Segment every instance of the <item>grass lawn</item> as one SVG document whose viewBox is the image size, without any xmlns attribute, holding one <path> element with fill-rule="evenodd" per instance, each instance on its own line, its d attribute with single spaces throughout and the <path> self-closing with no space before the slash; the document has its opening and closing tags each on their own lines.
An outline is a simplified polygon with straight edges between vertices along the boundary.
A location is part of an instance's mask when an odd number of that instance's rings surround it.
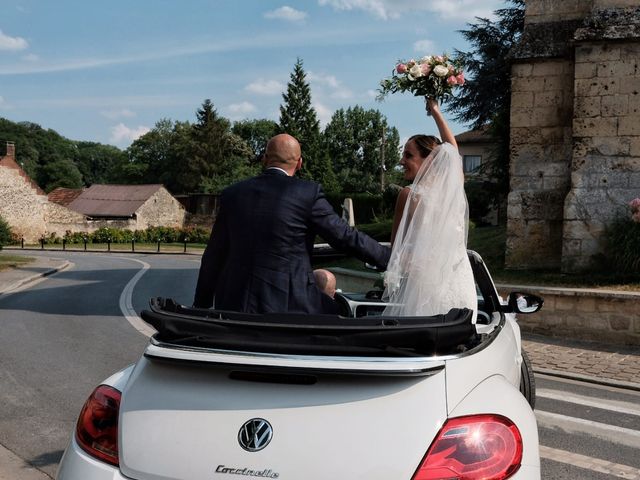
<svg viewBox="0 0 640 480">
<path fill-rule="evenodd" d="M 14 268 L 18 266 L 27 264 L 35 260 L 34 258 L 15 255 L 11 255 L 7 253 L 0 252 L 0 271 L 11 268 Z"/>
</svg>

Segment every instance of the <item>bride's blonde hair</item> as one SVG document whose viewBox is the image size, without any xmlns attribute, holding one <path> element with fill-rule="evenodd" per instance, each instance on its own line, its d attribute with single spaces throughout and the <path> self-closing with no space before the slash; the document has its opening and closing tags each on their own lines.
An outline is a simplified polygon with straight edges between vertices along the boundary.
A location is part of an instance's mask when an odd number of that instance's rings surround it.
<svg viewBox="0 0 640 480">
<path fill-rule="evenodd" d="M 408 141 L 413 141 L 421 156 L 425 159 L 431 153 L 433 149 L 443 143 L 437 137 L 430 135 L 417 134 L 410 137 Z"/>
</svg>

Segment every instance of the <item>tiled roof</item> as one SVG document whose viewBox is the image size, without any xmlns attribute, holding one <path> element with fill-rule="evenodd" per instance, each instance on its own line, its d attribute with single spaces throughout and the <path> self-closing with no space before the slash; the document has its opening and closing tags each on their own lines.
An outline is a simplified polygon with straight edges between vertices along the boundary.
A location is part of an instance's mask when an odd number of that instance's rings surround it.
<svg viewBox="0 0 640 480">
<path fill-rule="evenodd" d="M 67 206 L 68 208 L 88 216 L 95 217 L 130 217 L 155 193 L 164 186 L 160 184 L 149 184 L 147 185 L 93 185 L 85 190 Z"/>
<path fill-rule="evenodd" d="M 489 126 L 485 126 L 480 129 L 471 130 L 460 134 L 455 136 L 456 141 L 458 144 L 465 143 L 492 143 L 493 141 L 487 132 Z"/>
<path fill-rule="evenodd" d="M 55 203 L 65 206 L 67 206 L 80 195 L 83 191 L 83 189 L 74 189 L 59 187 L 52 191 L 48 195 L 48 200 Z"/>
</svg>

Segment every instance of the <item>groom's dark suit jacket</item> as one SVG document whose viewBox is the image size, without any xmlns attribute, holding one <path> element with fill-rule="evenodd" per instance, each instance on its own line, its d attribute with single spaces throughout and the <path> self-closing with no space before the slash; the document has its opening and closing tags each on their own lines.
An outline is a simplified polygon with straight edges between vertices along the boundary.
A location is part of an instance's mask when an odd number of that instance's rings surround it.
<svg viewBox="0 0 640 480">
<path fill-rule="evenodd" d="M 224 190 L 220 198 L 220 209 L 201 263 L 193 306 L 205 308 L 212 307 L 215 295 L 215 309 L 255 313 L 284 312 L 323 313 L 321 292 L 316 285 L 310 260 L 315 235 L 319 235 L 335 248 L 381 267 L 386 267 L 390 256 L 390 249 L 351 227 L 336 214 L 328 202 L 319 184 L 289 176 L 277 169 L 267 169 L 263 174 L 235 184 Z"/>
</svg>

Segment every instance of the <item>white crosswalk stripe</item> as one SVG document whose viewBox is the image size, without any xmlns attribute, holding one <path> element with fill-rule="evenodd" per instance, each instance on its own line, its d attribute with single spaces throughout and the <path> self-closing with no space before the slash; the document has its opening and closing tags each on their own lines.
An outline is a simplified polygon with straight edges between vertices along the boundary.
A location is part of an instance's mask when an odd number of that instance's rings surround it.
<svg viewBox="0 0 640 480">
<path fill-rule="evenodd" d="M 630 480 L 640 480 L 640 471 L 636 468 L 586 456 L 558 449 L 555 449 L 540 445 L 540 454 L 541 458 L 572 465 L 582 468 L 619 478 Z"/>
<path fill-rule="evenodd" d="M 536 393 L 536 397 L 578 404 L 579 405 L 597 408 L 630 415 L 640 416 L 640 405 L 631 403 L 612 400 L 605 400 L 572 393 L 547 389 L 537 389 Z"/>
<path fill-rule="evenodd" d="M 581 433 L 589 435 L 596 438 L 618 444 L 640 449 L 640 431 L 593 421 L 581 418 L 572 417 L 550 412 L 536 410 L 535 414 L 539 425 L 552 429 L 560 429 L 568 433 Z"/>
</svg>

